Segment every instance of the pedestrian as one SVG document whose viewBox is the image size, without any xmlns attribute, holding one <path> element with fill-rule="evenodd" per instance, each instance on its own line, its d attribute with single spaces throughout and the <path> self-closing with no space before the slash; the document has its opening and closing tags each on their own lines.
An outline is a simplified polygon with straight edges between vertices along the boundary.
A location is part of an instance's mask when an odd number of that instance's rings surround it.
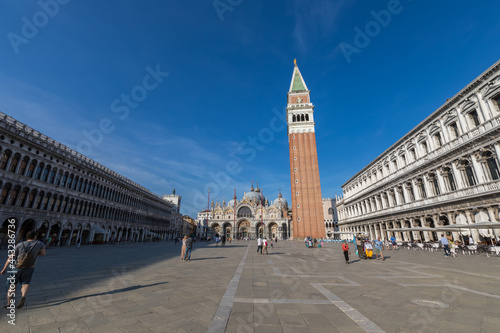
<svg viewBox="0 0 500 333">
<path fill-rule="evenodd" d="M 182 242 L 181 252 L 180 261 L 184 261 L 185 256 L 186 252 L 186 248 L 187 236 L 184 236 L 184 237 L 181 242 Z"/>
<path fill-rule="evenodd" d="M 271 249 L 273 249 L 273 245 L 274 245 L 273 239 L 271 239 L 271 244 L 270 242 Z"/>
<path fill-rule="evenodd" d="M 17 262 L 13 290 L 9 288 L 7 295 L 7 304 L 3 307 L 12 309 L 15 304 L 15 293 L 17 284 L 21 284 L 21 298 L 17 307 L 17 309 L 21 309 L 25 303 L 26 297 L 35 268 L 34 267 L 38 256 L 45 256 L 46 254 L 45 246 L 42 241 L 35 240 L 35 231 L 32 230 L 27 233 L 27 240 L 16 245 L 14 251 L 7 260 L 1 272 L 1 275 L 5 275 L 10 264 L 15 261 Z M 24 265 L 22 267 L 21 257 L 29 258 L 30 256 L 24 256 L 24 254 L 31 254 L 31 260 L 26 260 Z M 9 269 L 13 271 L 15 269 Z"/>
<path fill-rule="evenodd" d="M 390 239 L 392 244 L 392 246 L 394 250 L 398 250 L 397 241 L 396 243 L 396 239 L 393 235 Z"/>
<path fill-rule="evenodd" d="M 364 255 L 363 244 L 362 238 L 360 234 L 359 233 L 356 237 L 355 241 L 359 258 L 362 259 L 366 258 L 365 257 Z"/>
<path fill-rule="evenodd" d="M 441 242 L 444 248 L 444 254 L 446 257 L 451 256 L 451 253 L 449 247 L 449 242 L 448 238 L 443 235 L 445 234 L 441 234 L 441 238 L 440 242 Z"/>
<path fill-rule="evenodd" d="M 345 239 L 342 244 L 342 248 L 346 263 L 349 264 L 350 264 L 349 259 L 349 246 Z"/>
<path fill-rule="evenodd" d="M 376 239 L 374 242 L 375 253 L 377 257 L 377 260 L 379 260 L 379 253 L 380 255 L 382 260 L 384 261 L 383 253 L 382 249 L 383 243 L 380 239 L 380 237 L 377 237 L 377 241 Z"/>
<path fill-rule="evenodd" d="M 261 255 L 262 253 L 262 240 L 260 236 L 259 236 L 257 240 L 258 245 L 257 252 L 258 253 L 260 249 L 260 251 Z"/>
<path fill-rule="evenodd" d="M 191 252 L 193 247 L 193 239 L 191 235 L 187 238 L 186 243 L 186 252 L 184 257 L 184 261 L 190 261 Z"/>
<path fill-rule="evenodd" d="M 227 237 L 223 235 L 221 238 L 221 245 L 224 246 L 225 246 L 226 238 Z"/>
<path fill-rule="evenodd" d="M 264 238 L 263 242 L 264 250 L 266 251 L 264 251 L 267 256 L 268 254 L 268 242 L 266 238 Z"/>
</svg>

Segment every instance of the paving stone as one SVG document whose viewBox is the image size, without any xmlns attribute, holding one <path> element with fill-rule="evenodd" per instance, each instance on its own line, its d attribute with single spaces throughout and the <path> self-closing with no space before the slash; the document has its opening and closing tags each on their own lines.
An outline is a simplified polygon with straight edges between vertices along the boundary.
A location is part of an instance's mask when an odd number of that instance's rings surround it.
<svg viewBox="0 0 500 333">
<path fill-rule="evenodd" d="M 195 244 L 192 262 L 178 262 L 180 248 L 168 242 L 83 247 L 78 250 L 70 247 L 49 249 L 47 256 L 39 259 L 26 306 L 17 313 L 17 327 L 23 332 L 61 332 L 70 330 L 97 333 L 135 329 L 140 332 L 206 332 L 221 302 L 233 306 L 226 319 L 226 332 L 257 332 L 269 330 L 273 332 L 363 332 L 362 323 L 377 325 L 382 331 L 403 333 L 452 331 L 461 332 L 497 332 L 499 325 L 500 294 L 498 288 L 500 269 L 495 260 L 481 255 L 443 258 L 442 253 L 423 251 L 385 251 L 386 261 L 369 260 L 359 261 L 353 256 L 353 264 L 345 265 L 339 244 L 329 244 L 323 249 L 306 249 L 301 242 L 282 241 L 273 251 L 283 254 L 264 256 L 256 254 L 253 242 L 233 242 L 233 246 L 217 247 L 212 244 Z M 236 289 L 228 289 L 240 263 L 243 269 Z M 0 332 L 7 332 L 5 320 L 0 320 Z M 437 302 L 444 304 L 446 308 L 431 308 Z M 63 268 L 56 264 L 62 261 L 69 263 Z M 248 244 L 252 245 L 242 263 Z M 224 296 L 227 290 L 232 291 L 231 296 Z M 233 296 L 241 300 L 232 304 Z M 151 254 L 146 259 L 142 253 Z M 4 250 L 0 255 L 7 256 Z"/>
</svg>

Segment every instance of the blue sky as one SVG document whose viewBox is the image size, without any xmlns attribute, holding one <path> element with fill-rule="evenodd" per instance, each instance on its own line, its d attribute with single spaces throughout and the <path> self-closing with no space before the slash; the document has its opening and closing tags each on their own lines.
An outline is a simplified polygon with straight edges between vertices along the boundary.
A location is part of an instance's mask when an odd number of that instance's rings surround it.
<svg viewBox="0 0 500 333">
<path fill-rule="evenodd" d="M 290 180 L 287 134 L 283 123 L 287 93 L 296 57 L 315 106 L 316 134 L 323 197 L 332 197 L 341 192 L 341 185 L 496 61 L 500 53 L 500 3 L 492 2 L 402 0 L 398 1 L 284 1 L 213 0 L 155 1 L 76 1 L 60 0 L 24 1 L 4 0 L 0 5 L 0 110 L 135 181 L 159 195 L 175 190 L 183 197 L 181 211 L 194 217 L 198 211 L 206 207 L 206 192 L 210 186 L 213 198 L 230 200 L 236 187 L 239 198 L 254 179 L 269 199 L 274 201 L 280 188 L 285 198 L 290 202 Z"/>
</svg>

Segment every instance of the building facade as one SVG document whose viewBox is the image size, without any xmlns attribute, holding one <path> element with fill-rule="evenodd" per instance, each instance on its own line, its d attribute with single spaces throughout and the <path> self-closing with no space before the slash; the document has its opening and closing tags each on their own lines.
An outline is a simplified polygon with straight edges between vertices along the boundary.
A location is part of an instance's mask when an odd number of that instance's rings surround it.
<svg viewBox="0 0 500 333">
<path fill-rule="evenodd" d="M 241 238 L 248 238 L 253 239 L 259 237 L 287 239 L 292 236 L 292 229 L 290 223 L 288 212 L 288 204 L 281 194 L 270 204 L 263 195 L 258 186 L 254 189 L 253 184 L 250 191 L 244 194 L 242 200 L 237 200 L 236 195 L 226 204 L 225 200 L 221 203 L 212 201 L 210 212 L 204 211 L 198 214 L 198 230 L 197 234 L 203 235 L 202 231 L 204 227 L 204 222 L 208 224 L 207 235 L 211 237 L 220 236 L 230 237 L 234 239 Z M 207 212 L 209 217 L 207 223 L 206 221 Z"/>
<path fill-rule="evenodd" d="M 0 112 L 0 237 L 6 238 L 10 224 L 15 224 L 16 240 L 23 239 L 29 230 L 36 230 L 38 239 L 45 240 L 52 237 L 61 245 L 100 243 L 112 240 L 139 241 L 150 239 L 165 239 L 170 237 L 170 223 L 178 207 L 156 195 L 147 189 L 18 121 Z"/>
<path fill-rule="evenodd" d="M 423 231 L 387 232 L 388 229 L 423 227 L 433 227 L 460 224 L 464 225 L 482 222 L 499 222 L 500 184 L 499 164 L 500 146 L 500 60 L 483 73 L 444 104 L 343 185 L 343 197 L 337 201 L 340 232 L 367 232 L 371 238 L 380 237 L 385 238 L 394 235 L 400 241 L 421 240 L 438 240 L 436 232 Z M 472 234 L 474 241 L 483 241 L 493 236 L 494 231 L 483 229 L 464 229 L 463 234 Z M 459 239 L 458 233 L 452 233 L 455 239 Z"/>
<path fill-rule="evenodd" d="M 323 204 L 324 225 L 327 238 L 336 239 L 340 238 L 333 232 L 339 231 L 338 226 L 338 217 L 336 205 L 336 198 L 322 198 Z"/>
<path fill-rule="evenodd" d="M 290 158 L 291 189 L 294 236 L 300 238 L 308 236 L 321 238 L 326 236 L 324 224 L 321 189 L 315 135 L 314 106 L 310 100 L 310 93 L 295 60 L 292 79 L 287 97 L 287 121 Z"/>
</svg>

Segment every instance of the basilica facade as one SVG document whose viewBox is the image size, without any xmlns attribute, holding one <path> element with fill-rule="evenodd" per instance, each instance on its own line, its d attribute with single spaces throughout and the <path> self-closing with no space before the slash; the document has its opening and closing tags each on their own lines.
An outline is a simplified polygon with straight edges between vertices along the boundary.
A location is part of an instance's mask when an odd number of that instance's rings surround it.
<svg viewBox="0 0 500 333">
<path fill-rule="evenodd" d="M 232 200 L 226 203 L 224 199 L 222 203 L 212 201 L 210 211 L 204 210 L 198 214 L 197 231 L 197 236 L 201 237 L 210 236 L 210 237 L 221 236 L 231 237 L 232 239 L 243 238 L 248 238 L 253 239 L 259 237 L 286 239 L 290 238 L 293 232 L 290 221 L 287 202 L 280 193 L 276 199 L 270 203 L 264 196 L 258 186 L 254 189 L 253 184 L 250 191 L 243 194 L 242 200 L 238 200 L 235 194 Z"/>
<path fill-rule="evenodd" d="M 368 234 L 370 238 L 395 236 L 400 241 L 420 240 L 427 241 L 437 240 L 440 235 L 432 231 L 411 231 L 411 228 L 462 225 L 470 225 L 480 222 L 499 222 L 500 186 L 499 158 L 500 154 L 500 61 L 498 61 L 435 111 L 378 157 L 356 174 L 342 186 L 343 196 L 337 200 L 340 232 L 362 232 Z M 494 237 L 494 230 L 472 228 L 463 230 L 463 234 L 470 234 L 476 243 Z M 453 232 L 453 237 L 459 240 L 458 232 Z M 402 227 L 407 230 L 398 232 Z"/>
</svg>

